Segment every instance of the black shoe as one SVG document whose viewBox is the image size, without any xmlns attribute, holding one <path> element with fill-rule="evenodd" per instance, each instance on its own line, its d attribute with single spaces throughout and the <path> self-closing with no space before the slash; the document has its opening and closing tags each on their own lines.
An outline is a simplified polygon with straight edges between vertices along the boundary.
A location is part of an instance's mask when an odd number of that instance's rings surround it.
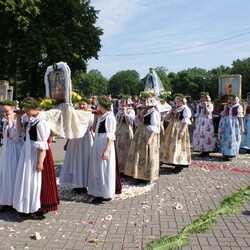
<svg viewBox="0 0 250 250">
<path fill-rule="evenodd" d="M 108 202 L 112 201 L 112 198 L 103 198 L 103 202 Z"/>
<path fill-rule="evenodd" d="M 13 207 L 8 205 L 2 205 L 0 209 L 0 213 L 1 213 L 13 210 Z"/>
<path fill-rule="evenodd" d="M 93 204 L 97 204 L 95 205 L 99 204 L 102 204 L 104 200 L 103 197 L 96 197 L 90 202 Z"/>
<path fill-rule="evenodd" d="M 198 156 L 201 157 L 205 157 L 209 156 L 210 152 L 203 152 Z"/>
<path fill-rule="evenodd" d="M 36 216 L 44 216 L 45 214 L 45 212 L 43 211 L 38 211 L 33 214 Z"/>
<path fill-rule="evenodd" d="M 224 161 L 231 161 L 231 157 L 229 156 L 224 156 Z"/>
<path fill-rule="evenodd" d="M 73 192 L 77 194 L 87 193 L 87 189 L 84 187 L 80 188 L 75 188 L 74 187 Z"/>
<path fill-rule="evenodd" d="M 177 173 L 176 174 L 181 172 L 183 170 L 183 166 L 179 165 L 181 166 L 176 165 L 178 166 L 175 166 L 174 170 L 173 168 L 173 173 Z"/>
</svg>

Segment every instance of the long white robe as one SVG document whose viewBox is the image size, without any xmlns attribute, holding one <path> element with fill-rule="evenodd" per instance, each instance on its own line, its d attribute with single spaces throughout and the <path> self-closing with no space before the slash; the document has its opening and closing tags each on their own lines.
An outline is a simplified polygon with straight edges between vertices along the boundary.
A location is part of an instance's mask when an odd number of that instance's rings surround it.
<svg viewBox="0 0 250 250">
<path fill-rule="evenodd" d="M 90 160 L 89 172 L 88 185 L 88 194 L 97 197 L 110 198 L 114 198 L 115 194 L 116 171 L 115 146 L 113 142 L 109 153 L 108 160 L 102 160 L 102 157 L 107 144 L 107 138 L 113 141 L 115 140 L 116 122 L 115 118 L 112 112 L 106 112 L 102 117 L 98 119 L 96 128 L 95 133 L 95 137 L 91 155 Z M 105 125 L 106 133 L 98 133 L 100 122 L 105 121 Z"/>
<path fill-rule="evenodd" d="M 88 180 L 89 164 L 90 156 L 93 144 L 93 134 L 91 130 L 93 123 L 94 115 L 92 114 L 88 127 L 87 131 L 82 138 L 70 139 L 65 156 L 62 168 L 60 175 L 60 183 L 68 185 L 72 187 L 77 188 L 88 187 Z"/>
<path fill-rule="evenodd" d="M 19 136 L 16 126 L 16 121 L 13 122 L 13 126 L 10 131 L 8 136 L 8 124 L 7 126 L 8 121 L 6 120 L 3 125 L 3 148 L 1 152 L 0 159 L 0 205 L 13 205 L 14 186 L 19 158 L 23 144 L 23 140 Z"/>
<path fill-rule="evenodd" d="M 38 153 L 38 149 L 44 150 L 44 158 L 48 147 L 47 141 L 50 134 L 50 128 L 48 122 L 39 114 L 36 118 L 32 117 L 28 119 L 28 123 L 26 129 L 26 140 L 23 146 L 20 157 L 17 169 L 15 185 L 14 192 L 13 207 L 19 212 L 24 213 L 32 213 L 37 211 L 40 207 L 40 201 L 41 183 L 42 173 L 37 171 L 36 168 Z M 37 122 L 37 120 L 41 120 L 37 124 L 36 130 L 37 134 L 37 141 L 30 140 L 29 130 L 31 125 Z"/>
</svg>

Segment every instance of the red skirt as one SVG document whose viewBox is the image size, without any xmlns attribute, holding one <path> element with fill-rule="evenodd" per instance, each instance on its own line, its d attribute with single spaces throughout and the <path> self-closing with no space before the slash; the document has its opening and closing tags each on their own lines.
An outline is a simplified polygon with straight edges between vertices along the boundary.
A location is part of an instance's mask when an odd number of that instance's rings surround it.
<svg viewBox="0 0 250 250">
<path fill-rule="evenodd" d="M 42 172 L 42 182 L 40 199 L 41 203 L 41 208 L 38 210 L 44 212 L 54 211 L 58 209 L 59 202 L 59 198 L 56 181 L 52 152 L 50 147 L 50 145 L 48 150 L 46 150 L 46 155 L 43 164 L 44 168 Z"/>
<path fill-rule="evenodd" d="M 115 194 L 121 194 L 122 192 L 122 187 L 120 177 L 119 165 L 118 161 L 117 152 L 116 146 L 115 147 L 116 164 L 116 187 Z"/>
</svg>

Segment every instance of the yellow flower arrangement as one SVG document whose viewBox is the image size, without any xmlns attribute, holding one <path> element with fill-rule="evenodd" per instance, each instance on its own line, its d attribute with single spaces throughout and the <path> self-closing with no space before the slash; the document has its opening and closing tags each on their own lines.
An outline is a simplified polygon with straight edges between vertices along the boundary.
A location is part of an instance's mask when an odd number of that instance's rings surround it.
<svg viewBox="0 0 250 250">
<path fill-rule="evenodd" d="M 40 105 L 39 105 L 41 109 L 47 110 L 55 108 L 56 102 L 56 100 L 52 98 L 47 98 L 43 99 L 40 103 Z"/>
<path fill-rule="evenodd" d="M 71 98 L 72 103 L 75 104 L 81 100 L 82 99 L 81 95 L 77 94 L 76 92 L 72 91 L 71 94 L 72 97 Z"/>
</svg>

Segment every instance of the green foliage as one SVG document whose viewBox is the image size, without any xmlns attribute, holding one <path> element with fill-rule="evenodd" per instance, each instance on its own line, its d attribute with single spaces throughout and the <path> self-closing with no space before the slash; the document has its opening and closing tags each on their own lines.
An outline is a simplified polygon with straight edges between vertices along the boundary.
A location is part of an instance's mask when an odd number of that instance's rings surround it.
<svg viewBox="0 0 250 250">
<path fill-rule="evenodd" d="M 174 236 L 166 236 L 158 240 L 155 240 L 149 243 L 143 250 L 162 250 L 175 249 L 182 246 L 189 244 L 189 235 L 195 234 L 207 231 L 212 229 L 212 224 L 216 221 L 219 216 L 224 214 L 233 213 L 239 211 L 241 205 L 245 203 L 250 201 L 250 187 L 245 189 L 241 189 L 235 193 L 227 197 L 221 202 L 219 207 L 200 215 L 190 224 L 183 228 L 179 234 Z"/>
<path fill-rule="evenodd" d="M 185 236 L 181 235 L 177 235 L 175 236 L 166 236 L 164 237 L 159 240 L 155 240 L 149 243 L 144 249 L 145 250 L 163 250 L 174 249 L 178 247 L 182 247 L 183 246 L 188 245 L 190 240 Z"/>
<path fill-rule="evenodd" d="M 92 70 L 87 73 L 85 73 L 82 71 L 77 72 L 72 80 L 73 86 L 75 90 L 76 90 L 83 95 L 87 96 L 96 95 L 102 95 L 107 94 L 108 80 L 104 77 L 103 76 L 100 71 L 96 70 Z"/>
<path fill-rule="evenodd" d="M 86 65 L 88 60 L 93 57 L 98 58 L 97 54 L 101 47 L 100 41 L 100 37 L 103 33 L 101 29 L 95 26 L 98 12 L 90 5 L 90 1 L 54 0 L 21 0 L 10 0 L 4 1 L 0 0 L 0 23 L 1 27 L 0 32 L 0 79 L 15 79 L 15 86 L 19 80 L 28 82 L 27 86 L 26 93 L 33 96 L 42 95 L 44 91 L 43 76 L 47 67 L 58 61 L 64 61 L 68 63 L 73 74 L 78 70 L 86 70 Z"/>
<path fill-rule="evenodd" d="M 134 70 L 127 70 L 125 71 L 120 71 L 115 74 L 111 77 L 109 81 L 108 92 L 113 96 L 118 96 L 121 94 L 132 95 L 136 95 L 143 89 L 141 88 L 139 74 Z"/>
<path fill-rule="evenodd" d="M 241 74 L 242 76 L 242 92 L 243 98 L 246 98 L 246 92 L 247 94 L 250 90 L 250 57 L 242 60 L 238 59 L 234 61 L 233 60 L 231 71 L 232 74 Z"/>
</svg>

